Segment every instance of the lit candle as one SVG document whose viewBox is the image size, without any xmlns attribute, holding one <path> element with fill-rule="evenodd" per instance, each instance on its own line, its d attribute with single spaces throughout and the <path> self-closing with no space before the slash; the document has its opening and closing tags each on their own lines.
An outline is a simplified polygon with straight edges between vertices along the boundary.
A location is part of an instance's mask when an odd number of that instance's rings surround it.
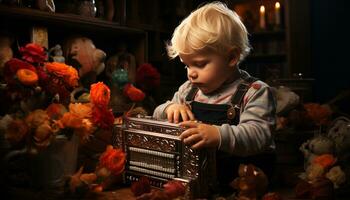
<svg viewBox="0 0 350 200">
<path fill-rule="evenodd" d="M 277 2 L 275 4 L 275 22 L 278 27 L 281 23 L 280 8 L 280 4 L 281 3 Z"/>
<path fill-rule="evenodd" d="M 265 29 L 266 28 L 265 13 L 265 6 L 261 5 L 260 8 L 260 16 L 259 14 L 260 18 L 260 22 L 259 24 L 261 29 Z"/>
</svg>

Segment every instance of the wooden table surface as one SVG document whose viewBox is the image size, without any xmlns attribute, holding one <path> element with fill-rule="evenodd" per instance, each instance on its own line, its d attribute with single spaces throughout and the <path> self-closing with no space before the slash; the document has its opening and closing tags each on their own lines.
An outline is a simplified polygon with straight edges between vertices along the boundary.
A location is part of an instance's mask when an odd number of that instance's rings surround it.
<svg viewBox="0 0 350 200">
<path fill-rule="evenodd" d="M 20 188 L 11 188 L 6 194 L 2 193 L 1 197 L 3 197 L 0 199 L 23 200 L 44 200 L 48 199 L 71 200 L 76 200 L 80 199 L 89 200 L 135 200 L 135 198 L 130 189 L 131 188 L 120 188 L 115 190 L 100 192 L 89 192 L 87 193 L 83 196 L 66 196 L 62 197 L 62 196 L 57 197 L 54 192 L 45 193 L 41 191 L 34 191 L 30 189 Z"/>
<path fill-rule="evenodd" d="M 95 193 L 90 193 L 85 196 L 84 199 L 91 200 L 135 200 L 135 198 L 130 189 L 128 188 L 121 188 L 119 189 L 110 191 Z"/>
<path fill-rule="evenodd" d="M 89 200 L 134 200 L 136 199 L 129 188 L 117 188 L 119 189 L 95 193 L 97 192 L 90 192 L 83 196 L 77 197 L 70 197 L 58 198 L 61 200 L 76 200 L 80 199 Z M 11 198 L 6 198 L 6 196 L 1 196 L 5 198 L 1 198 L 1 199 L 24 200 L 41 200 L 46 199 L 44 195 L 44 197 L 37 194 L 29 190 L 25 190 L 21 189 L 22 190 L 11 191 L 16 195 L 11 195 Z M 285 200 L 309 200 L 307 199 L 296 199 L 295 196 L 294 192 L 292 188 L 286 188 L 282 189 L 273 190 L 274 192 L 278 192 L 283 198 Z M 338 197 L 335 199 L 340 200 L 349 200 L 350 198 L 349 197 L 345 197 L 339 198 Z"/>
</svg>

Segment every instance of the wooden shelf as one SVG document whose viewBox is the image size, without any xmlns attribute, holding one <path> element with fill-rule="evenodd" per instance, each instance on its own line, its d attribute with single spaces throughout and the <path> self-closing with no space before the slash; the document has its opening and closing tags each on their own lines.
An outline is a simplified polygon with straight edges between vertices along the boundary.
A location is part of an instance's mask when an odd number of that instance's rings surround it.
<svg viewBox="0 0 350 200">
<path fill-rule="evenodd" d="M 285 62 L 287 58 L 287 55 L 283 53 L 279 54 L 253 54 L 247 57 L 247 62 Z"/>
<path fill-rule="evenodd" d="M 29 32 L 33 26 L 42 26 L 48 28 L 49 37 L 49 41 L 53 44 L 64 42 L 65 38 L 72 36 L 82 36 L 87 37 L 93 40 L 96 47 L 103 49 L 108 55 L 112 55 L 114 52 L 116 47 L 122 42 L 128 45 L 128 50 L 136 56 L 137 63 L 143 63 L 148 61 L 148 45 L 147 41 L 148 34 L 144 30 L 131 27 L 123 26 L 115 22 L 107 21 L 102 19 L 91 17 L 87 17 L 79 15 L 66 13 L 52 13 L 29 8 L 12 7 L 0 5 L 0 22 L 2 26 L 2 31 L 8 32 L 13 35 L 14 35 L 17 40 L 22 40 L 23 43 L 28 42 L 30 34 Z"/>
<path fill-rule="evenodd" d="M 157 25 L 153 24 L 145 24 L 133 23 L 129 22 L 128 24 L 127 22 L 128 27 L 132 27 L 137 29 L 141 29 L 145 31 L 152 32 L 156 32 L 170 34 L 171 32 L 171 30 L 168 30 Z"/>
<path fill-rule="evenodd" d="M 252 40 L 262 38 L 285 38 L 286 34 L 285 30 L 281 29 L 282 30 L 268 30 L 252 32 L 250 35 L 250 37 Z"/>
<path fill-rule="evenodd" d="M 81 30 L 94 31 L 109 31 L 107 32 L 119 35 L 122 34 L 124 35 L 132 33 L 133 35 L 138 34 L 142 36 L 146 34 L 143 30 L 139 29 L 121 26 L 117 23 L 91 17 L 86 17 L 78 15 L 73 14 L 53 13 L 27 8 L 11 7 L 0 5 L 0 14 L 1 20 L 16 20 L 20 19 L 21 21 L 35 22 L 46 25 L 56 25 L 73 28 L 77 28 Z"/>
</svg>

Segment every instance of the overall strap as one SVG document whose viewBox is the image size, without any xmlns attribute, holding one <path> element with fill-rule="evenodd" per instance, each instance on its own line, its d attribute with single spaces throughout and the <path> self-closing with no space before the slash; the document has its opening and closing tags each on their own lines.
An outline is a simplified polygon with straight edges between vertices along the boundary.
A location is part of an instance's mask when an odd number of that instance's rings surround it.
<svg viewBox="0 0 350 200">
<path fill-rule="evenodd" d="M 239 105 L 241 104 L 243 97 L 248 90 L 249 89 L 249 85 L 242 83 L 238 85 L 236 92 L 232 95 L 231 99 L 231 103 L 235 108 L 240 106 Z"/>
<path fill-rule="evenodd" d="M 243 83 L 240 83 L 237 88 L 236 92 L 232 95 L 231 99 L 231 103 L 234 108 L 240 108 L 240 105 L 244 96 L 250 87 L 250 85 L 254 82 L 258 80 L 258 79 L 249 75 L 245 73 L 241 73 L 241 78 L 243 79 Z"/>
<path fill-rule="evenodd" d="M 251 84 L 257 80 L 255 77 L 249 76 L 249 75 L 245 73 L 241 73 L 241 78 L 243 79 L 243 83 L 240 83 L 237 88 L 236 92 L 232 95 L 231 100 L 231 105 L 229 109 L 227 111 L 227 115 L 228 119 L 232 119 L 237 123 L 239 122 L 241 105 L 243 98 L 246 93 L 250 87 Z"/>
<path fill-rule="evenodd" d="M 199 89 L 196 87 L 191 87 L 191 88 L 185 99 L 186 102 L 193 101 L 195 97 L 195 96 Z"/>
</svg>

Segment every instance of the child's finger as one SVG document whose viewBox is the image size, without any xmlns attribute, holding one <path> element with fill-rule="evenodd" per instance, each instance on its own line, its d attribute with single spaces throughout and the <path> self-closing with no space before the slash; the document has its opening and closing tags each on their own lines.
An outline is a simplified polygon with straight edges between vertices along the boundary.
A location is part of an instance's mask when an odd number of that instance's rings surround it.
<svg viewBox="0 0 350 200">
<path fill-rule="evenodd" d="M 168 122 L 173 122 L 174 111 L 173 113 L 173 111 L 169 111 L 168 110 L 167 115 Z"/>
<path fill-rule="evenodd" d="M 183 127 L 194 128 L 196 128 L 197 127 L 199 123 L 196 121 L 183 121 L 185 122 L 181 122 L 179 125 Z"/>
<path fill-rule="evenodd" d="M 181 112 L 181 117 L 183 121 L 188 121 L 189 119 L 189 118 L 186 111 L 184 110 L 179 111 Z"/>
<path fill-rule="evenodd" d="M 196 130 L 194 129 L 188 129 L 184 131 L 179 135 L 181 136 L 179 136 L 181 140 L 183 140 L 192 135 L 196 133 Z"/>
<path fill-rule="evenodd" d="M 202 140 L 202 139 L 201 135 L 196 132 L 195 133 L 184 139 L 183 142 L 187 145 L 192 145 L 197 143 Z"/>
<path fill-rule="evenodd" d="M 189 116 L 190 120 L 195 120 L 194 114 L 193 114 L 191 110 L 188 110 L 186 111 L 188 116 Z"/>
<path fill-rule="evenodd" d="M 193 149 L 200 149 L 204 147 L 205 147 L 205 142 L 202 140 L 201 140 L 190 147 Z"/>
<path fill-rule="evenodd" d="M 180 112 L 177 110 L 175 110 L 174 113 L 174 118 L 173 119 L 174 123 L 179 123 Z"/>
</svg>

